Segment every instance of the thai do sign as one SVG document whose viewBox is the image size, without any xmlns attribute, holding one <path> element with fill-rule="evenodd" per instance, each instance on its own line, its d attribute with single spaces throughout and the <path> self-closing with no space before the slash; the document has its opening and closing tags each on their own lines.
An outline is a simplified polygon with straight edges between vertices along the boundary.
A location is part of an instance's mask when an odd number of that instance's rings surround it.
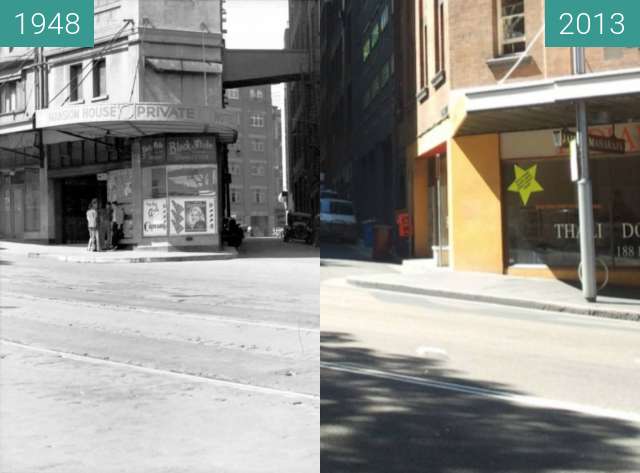
<svg viewBox="0 0 640 473">
<path fill-rule="evenodd" d="M 640 47 L 640 0 L 545 0 L 545 46 L 550 47 Z"/>
<path fill-rule="evenodd" d="M 94 0 L 21 0 L 17 1 L 3 0 L 0 3 L 0 45 L 8 47 L 94 47 Z"/>
</svg>

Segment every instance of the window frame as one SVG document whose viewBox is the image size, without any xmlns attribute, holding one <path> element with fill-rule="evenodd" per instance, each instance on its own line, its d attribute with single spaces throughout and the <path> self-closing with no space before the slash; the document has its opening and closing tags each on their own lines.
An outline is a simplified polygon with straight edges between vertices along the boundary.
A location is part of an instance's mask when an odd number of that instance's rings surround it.
<svg viewBox="0 0 640 473">
<path fill-rule="evenodd" d="M 81 79 L 82 78 L 83 64 L 81 63 L 77 63 L 69 65 L 69 101 L 72 103 L 76 103 L 84 101 Z M 76 82 L 74 87 L 74 81 Z"/>
<path fill-rule="evenodd" d="M 499 0 L 499 7 L 497 10 L 497 24 L 499 56 L 510 56 L 519 54 L 525 50 L 527 46 L 526 35 L 526 23 L 525 0 L 515 0 L 522 4 L 522 12 L 508 15 L 503 15 L 505 0 Z M 510 19 L 517 18 L 522 17 L 523 27 L 523 35 L 516 38 L 505 39 L 505 20 Z M 515 45 L 521 43 L 523 48 L 519 51 L 515 51 L 505 52 L 505 47 L 509 45 Z"/>
<path fill-rule="evenodd" d="M 93 98 L 95 99 L 105 97 L 107 96 L 107 69 L 106 58 L 101 58 L 93 60 L 93 67 L 92 71 L 93 77 Z M 104 91 L 102 86 L 104 82 Z"/>
<path fill-rule="evenodd" d="M 18 109 L 18 84 L 19 80 L 10 80 L 1 84 L 0 85 L 1 88 L 0 93 L 0 114 L 8 114 L 15 113 Z M 6 106 L 7 98 L 9 101 L 9 107 Z"/>
</svg>

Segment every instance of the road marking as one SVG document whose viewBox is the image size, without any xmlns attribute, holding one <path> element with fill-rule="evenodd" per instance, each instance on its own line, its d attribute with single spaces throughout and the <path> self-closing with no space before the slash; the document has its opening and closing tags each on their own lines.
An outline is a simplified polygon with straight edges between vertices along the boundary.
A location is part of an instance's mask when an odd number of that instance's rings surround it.
<svg viewBox="0 0 640 473">
<path fill-rule="evenodd" d="M 448 358 L 448 354 L 446 350 L 440 348 L 434 347 L 425 346 L 421 346 L 416 349 L 416 353 L 420 356 L 426 356 L 430 355 L 435 356 L 439 356 L 444 358 Z"/>
<path fill-rule="evenodd" d="M 17 342 L 0 339 L 2 344 L 32 351 L 51 355 L 75 361 L 84 362 L 99 365 L 105 365 L 129 369 L 150 374 L 156 374 L 178 378 L 194 382 L 199 382 L 217 385 L 249 392 L 293 398 L 300 398 L 315 401 L 319 400 L 321 396 L 259 386 L 237 382 L 217 379 L 191 374 L 156 368 L 145 367 L 122 362 L 102 359 L 86 355 L 79 355 L 68 352 L 38 347 Z"/>
<path fill-rule="evenodd" d="M 103 310 L 115 309 L 141 313 L 145 313 L 157 316 L 165 316 L 185 318 L 206 321 L 211 323 L 244 325 L 265 328 L 313 333 L 319 333 L 320 329 L 300 327 L 294 325 L 255 321 L 215 315 L 205 316 L 187 312 L 171 311 L 126 305 L 120 305 L 107 303 L 61 299 L 49 297 L 41 297 L 30 295 L 25 295 L 5 292 L 2 298 L 12 297 L 18 299 L 23 299 L 35 301 L 40 300 L 46 300 L 62 304 L 66 304 L 98 309 Z"/>
<path fill-rule="evenodd" d="M 383 379 L 403 383 L 432 388 L 463 393 L 505 401 L 521 406 L 569 411 L 586 415 L 631 422 L 640 423 L 640 414 L 609 409 L 575 403 L 530 396 L 519 395 L 510 393 L 453 383 L 443 382 L 366 368 L 348 364 L 341 364 L 321 362 L 320 368 L 341 372 Z"/>
</svg>

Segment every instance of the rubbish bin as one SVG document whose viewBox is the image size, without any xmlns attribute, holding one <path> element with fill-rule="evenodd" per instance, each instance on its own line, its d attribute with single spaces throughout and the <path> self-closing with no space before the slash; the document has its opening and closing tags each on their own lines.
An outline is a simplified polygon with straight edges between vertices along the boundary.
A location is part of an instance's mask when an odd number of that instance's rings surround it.
<svg viewBox="0 0 640 473">
<path fill-rule="evenodd" d="M 393 228 L 389 225 L 376 224 L 374 227 L 374 244 L 372 254 L 373 259 L 378 260 L 391 259 L 392 237 L 391 233 Z"/>
<path fill-rule="evenodd" d="M 373 248 L 374 244 L 374 230 L 375 220 L 368 220 L 362 222 L 362 235 L 363 245 L 367 248 Z"/>
</svg>

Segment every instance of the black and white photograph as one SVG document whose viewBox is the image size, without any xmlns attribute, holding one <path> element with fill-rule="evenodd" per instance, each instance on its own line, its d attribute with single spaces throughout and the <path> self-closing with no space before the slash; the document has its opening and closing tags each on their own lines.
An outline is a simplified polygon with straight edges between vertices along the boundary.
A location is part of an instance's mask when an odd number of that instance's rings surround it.
<svg viewBox="0 0 640 473">
<path fill-rule="evenodd" d="M 84 0 L 93 4 L 94 47 L 23 46 L 0 44 L 0 472 L 6 473 L 250 473 L 315 473 L 319 471 L 320 390 L 319 371 L 319 246 L 303 242 L 285 242 L 281 236 L 290 212 L 316 212 L 319 187 L 317 148 L 290 157 L 287 146 L 301 133 L 290 128 L 287 109 L 296 99 L 298 114 L 315 114 L 315 104 L 300 102 L 300 90 L 318 82 L 309 51 L 294 51 L 285 44 L 290 20 L 299 2 L 274 0 Z M 40 13 L 48 18 L 50 1 L 42 0 Z M 53 2 L 61 8 L 76 0 Z M 25 2 L 25 29 L 30 26 Z"/>
</svg>

